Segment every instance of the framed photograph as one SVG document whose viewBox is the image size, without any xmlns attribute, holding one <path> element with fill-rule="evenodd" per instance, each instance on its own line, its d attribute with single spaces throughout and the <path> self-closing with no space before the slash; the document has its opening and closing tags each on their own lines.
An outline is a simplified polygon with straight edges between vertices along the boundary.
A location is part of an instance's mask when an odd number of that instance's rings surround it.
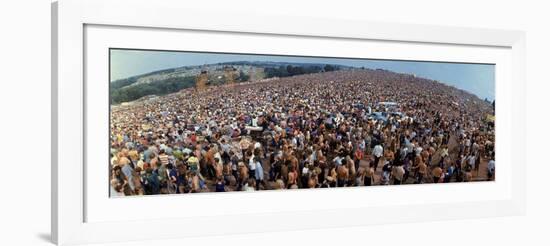
<svg viewBox="0 0 550 246">
<path fill-rule="evenodd" d="M 74 244 L 213 235 L 213 230 L 204 229 L 222 224 L 226 234 L 370 225 L 375 224 L 518 215 L 525 211 L 525 152 L 523 148 L 525 141 L 524 33 L 518 31 L 417 25 L 281 16 L 261 16 L 261 22 L 252 20 L 260 17 L 244 13 L 210 13 L 206 11 L 188 11 L 182 16 L 186 4 L 176 1 L 150 1 L 62 0 L 53 3 L 52 38 L 52 237 L 57 244 Z M 145 227 L 148 233 L 135 233 Z"/>
</svg>

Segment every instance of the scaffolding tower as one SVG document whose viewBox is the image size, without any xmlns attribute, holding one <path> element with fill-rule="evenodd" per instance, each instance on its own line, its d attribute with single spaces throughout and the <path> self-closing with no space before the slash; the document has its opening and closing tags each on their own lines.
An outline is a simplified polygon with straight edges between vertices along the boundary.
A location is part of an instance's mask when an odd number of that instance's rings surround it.
<svg viewBox="0 0 550 246">
<path fill-rule="evenodd" d="M 249 77 L 248 81 L 253 82 L 255 78 L 254 79 L 255 74 L 256 76 L 255 67 L 251 66 L 249 72 Z"/>
<path fill-rule="evenodd" d="M 206 70 L 202 70 L 200 74 L 197 76 L 196 81 L 196 90 L 198 91 L 202 91 L 206 90 L 208 81 L 208 74 Z"/>
<path fill-rule="evenodd" d="M 237 77 L 237 71 L 234 67 L 226 66 L 224 69 L 225 84 L 229 85 L 230 86 L 234 86 L 236 77 Z"/>
</svg>

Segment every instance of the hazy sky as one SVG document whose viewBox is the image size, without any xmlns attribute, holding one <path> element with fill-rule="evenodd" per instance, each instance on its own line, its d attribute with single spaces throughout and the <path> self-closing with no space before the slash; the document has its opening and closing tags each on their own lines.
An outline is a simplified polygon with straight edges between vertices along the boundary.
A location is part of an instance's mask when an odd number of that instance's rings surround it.
<svg viewBox="0 0 550 246">
<path fill-rule="evenodd" d="M 432 62 L 403 61 L 335 58 L 299 57 L 263 55 L 249 55 L 214 53 L 177 52 L 131 50 L 113 50 L 111 52 L 111 81 L 163 69 L 192 65 L 197 65 L 236 61 L 261 61 L 335 64 L 359 67 L 388 69 L 395 72 L 416 74 L 417 76 L 436 80 L 470 92 L 482 99 L 487 98 L 492 101 L 495 96 L 495 80 L 494 65 Z"/>
</svg>

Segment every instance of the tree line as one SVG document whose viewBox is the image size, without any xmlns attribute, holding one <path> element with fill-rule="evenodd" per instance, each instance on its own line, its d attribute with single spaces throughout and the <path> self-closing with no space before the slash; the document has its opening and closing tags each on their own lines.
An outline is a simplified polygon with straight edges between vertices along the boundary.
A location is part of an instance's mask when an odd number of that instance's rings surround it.
<svg viewBox="0 0 550 246">
<path fill-rule="evenodd" d="M 268 67 L 264 68 L 265 78 L 280 77 L 286 77 L 298 75 L 332 71 L 339 70 L 339 67 L 328 64 L 323 67 L 318 65 L 313 65 L 293 66 L 291 65 L 275 67 Z"/>
<path fill-rule="evenodd" d="M 132 101 L 148 95 L 163 95 L 179 91 L 186 88 L 193 87 L 195 84 L 195 76 L 186 76 L 188 77 L 170 78 L 164 80 L 147 83 L 115 88 L 121 84 L 115 86 L 111 86 L 110 95 L 110 99 L 112 104 L 117 104 L 119 103 Z"/>
</svg>

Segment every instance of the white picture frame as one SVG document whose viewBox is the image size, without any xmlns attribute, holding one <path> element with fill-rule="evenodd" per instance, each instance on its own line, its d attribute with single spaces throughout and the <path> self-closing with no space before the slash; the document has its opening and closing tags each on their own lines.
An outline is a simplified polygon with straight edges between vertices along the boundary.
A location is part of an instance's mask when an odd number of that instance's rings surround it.
<svg viewBox="0 0 550 246">
<path fill-rule="evenodd" d="M 224 233 L 240 233 L 243 226 L 255 224 L 245 232 L 257 232 L 368 225 L 373 224 L 518 215 L 525 214 L 525 150 L 521 147 L 525 142 L 525 74 L 524 62 L 525 36 L 523 32 L 517 31 L 419 25 L 281 16 L 257 16 L 245 13 L 234 14 L 217 13 L 211 18 L 200 18 L 208 12 L 196 10 L 180 15 L 186 7 L 183 1 L 124 0 L 120 1 L 96 0 L 61 0 L 52 3 L 52 239 L 58 244 L 73 244 L 182 237 L 208 235 L 213 233 L 200 229 L 220 220 L 236 221 L 234 228 L 227 229 Z M 214 197 L 207 194 L 189 197 L 171 196 L 109 200 L 106 187 L 104 197 L 92 195 L 96 182 L 100 185 L 106 177 L 91 176 L 95 169 L 86 164 L 89 157 L 90 140 L 99 135 L 90 124 L 89 105 L 100 101 L 102 87 L 85 82 L 105 69 L 103 56 L 95 55 L 97 51 L 116 44 L 126 46 L 120 48 L 149 48 L 184 49 L 177 43 L 179 35 L 212 35 L 229 43 L 241 37 L 257 38 L 269 44 L 275 38 L 280 46 L 274 53 L 309 55 L 321 49 L 303 47 L 292 50 L 284 45 L 289 42 L 301 43 L 310 42 L 317 48 L 331 41 L 335 48 L 323 55 L 352 56 L 342 47 L 378 45 L 380 52 L 370 51 L 367 58 L 388 58 L 418 60 L 448 59 L 469 62 L 487 61 L 496 64 L 497 112 L 497 160 L 499 167 L 499 178 L 494 183 L 454 184 L 440 186 L 422 185 L 403 187 L 379 187 L 369 190 L 347 189 L 327 191 L 260 192 L 256 194 L 226 194 Z M 232 207 L 210 215 L 198 211 L 203 204 L 229 199 L 251 202 L 256 201 L 265 203 L 264 209 L 247 212 Z M 138 204 L 145 204 L 169 210 L 171 206 L 184 206 L 197 214 L 168 217 L 133 217 L 131 208 Z M 358 206 L 335 203 L 320 205 L 299 205 L 278 210 L 269 207 L 269 203 L 287 199 L 308 199 L 314 202 L 322 196 L 337 197 L 337 201 L 348 199 Z M 402 199 L 365 201 L 360 196 L 383 197 L 390 191 L 396 194 L 404 194 Z M 161 41 L 145 40 L 129 42 L 131 36 L 140 37 L 149 32 L 164 37 Z M 216 47 L 212 44 L 199 49 L 243 52 L 242 48 Z M 454 200 L 442 195 L 430 200 L 429 194 L 442 194 L 451 189 L 458 194 Z M 127 207 L 129 214 L 116 217 L 112 211 Z M 113 35 L 118 30 L 127 34 L 112 40 L 100 35 Z M 150 228 L 146 234 L 135 234 L 136 229 L 145 225 Z M 181 233 L 175 234 L 162 228 L 182 228 Z M 420 201 L 413 201 L 407 194 L 419 194 Z M 263 47 L 250 45 L 257 52 L 262 52 Z M 295 219 L 293 223 L 288 223 L 289 216 Z M 470 199 L 463 199 L 469 193 Z"/>
</svg>

